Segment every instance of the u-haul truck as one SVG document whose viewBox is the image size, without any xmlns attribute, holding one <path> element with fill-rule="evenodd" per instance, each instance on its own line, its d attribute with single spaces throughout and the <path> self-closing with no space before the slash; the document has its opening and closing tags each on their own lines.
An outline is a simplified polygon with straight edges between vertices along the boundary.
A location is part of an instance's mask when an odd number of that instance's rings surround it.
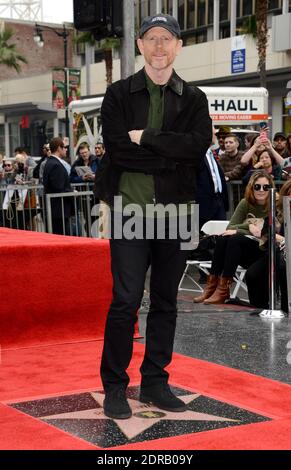
<svg viewBox="0 0 291 470">
<path fill-rule="evenodd" d="M 223 125 L 236 126 L 253 126 L 262 121 L 268 121 L 268 92 L 265 88 L 245 87 L 200 87 L 205 93 L 208 99 L 209 107 L 209 112 L 215 126 Z M 92 153 L 94 153 L 94 145 L 99 140 L 101 133 L 100 109 L 103 100 L 103 96 L 99 97 L 83 99 L 76 101 L 72 101 L 69 105 L 70 133 L 70 153 L 72 161 L 74 161 L 77 149 L 82 142 L 86 142 L 90 145 Z"/>
</svg>

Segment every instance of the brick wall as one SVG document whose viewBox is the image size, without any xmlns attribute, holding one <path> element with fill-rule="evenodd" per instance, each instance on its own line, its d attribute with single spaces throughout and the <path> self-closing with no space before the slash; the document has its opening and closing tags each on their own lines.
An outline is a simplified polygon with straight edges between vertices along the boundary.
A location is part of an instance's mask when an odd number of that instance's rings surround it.
<svg viewBox="0 0 291 470">
<path fill-rule="evenodd" d="M 24 56 L 28 63 L 21 65 L 21 72 L 18 74 L 15 70 L 4 65 L 0 65 L 0 80 L 6 80 L 11 78 L 24 77 L 45 73 L 56 67 L 64 67 L 64 40 L 52 31 L 43 31 L 44 46 L 41 48 L 36 44 L 33 38 L 35 27 L 34 23 L 26 22 L 21 22 L 5 21 L 5 27 L 13 30 L 13 35 L 10 42 L 16 44 L 17 52 Z M 70 29 L 71 33 L 68 37 L 68 43 L 67 47 L 68 55 L 68 66 L 72 68 L 72 62 L 73 49 L 72 45 L 73 33 L 73 29 Z M 62 31 L 62 27 L 57 27 L 53 26 L 56 30 Z"/>
</svg>

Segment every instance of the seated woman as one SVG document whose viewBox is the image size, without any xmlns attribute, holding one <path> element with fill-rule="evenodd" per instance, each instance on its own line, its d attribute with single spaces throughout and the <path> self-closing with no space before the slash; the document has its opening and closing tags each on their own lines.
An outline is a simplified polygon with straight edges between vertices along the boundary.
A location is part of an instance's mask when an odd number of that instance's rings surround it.
<svg viewBox="0 0 291 470">
<path fill-rule="evenodd" d="M 237 268 L 240 264 L 243 268 L 247 268 L 259 258 L 263 256 L 262 250 L 260 250 L 258 240 L 260 237 L 264 219 L 268 213 L 268 199 L 269 189 L 274 186 L 273 178 L 269 174 L 262 170 L 257 170 L 251 177 L 245 191 L 245 198 L 240 201 L 232 217 L 226 230 L 222 235 L 218 237 L 213 257 L 211 270 L 207 280 L 206 286 L 202 294 L 194 299 L 194 303 L 217 304 L 224 303 L 230 296 L 230 288 Z"/>
<path fill-rule="evenodd" d="M 242 179 L 245 184 L 247 184 L 253 172 L 259 169 L 263 169 L 264 170 L 272 176 L 274 180 L 281 180 L 282 172 L 281 166 L 277 164 L 272 154 L 269 149 L 264 149 L 258 154 L 258 158 L 257 162 L 253 165 L 253 169 L 249 170 L 248 172 Z"/>
<path fill-rule="evenodd" d="M 264 256 L 260 258 L 249 267 L 246 273 L 245 279 L 247 285 L 250 304 L 258 308 L 267 309 L 269 308 L 269 254 L 266 245 L 264 251 Z M 281 299 L 281 309 L 288 314 L 287 278 L 286 275 L 286 261 L 281 249 L 284 245 L 285 240 L 284 235 L 283 196 L 291 196 L 291 180 L 289 180 L 281 187 L 278 200 L 276 206 L 276 232 L 276 241 L 277 245 L 276 256 L 276 278 L 280 287 Z M 268 237 L 268 224 L 266 218 L 263 230 L 263 236 Z"/>
</svg>

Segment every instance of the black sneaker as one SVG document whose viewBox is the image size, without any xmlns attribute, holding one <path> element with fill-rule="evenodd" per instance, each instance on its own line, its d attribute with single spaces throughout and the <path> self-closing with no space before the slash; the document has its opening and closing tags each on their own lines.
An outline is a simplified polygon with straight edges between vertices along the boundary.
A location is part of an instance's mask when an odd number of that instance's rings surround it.
<svg viewBox="0 0 291 470">
<path fill-rule="evenodd" d="M 168 411 L 175 412 L 183 412 L 187 410 L 187 405 L 180 399 L 175 396 L 170 389 L 169 385 L 165 384 L 163 385 L 155 386 L 141 389 L 140 394 L 139 400 L 143 403 L 150 403 L 161 409 Z"/>
<path fill-rule="evenodd" d="M 109 417 L 115 419 L 127 419 L 132 416 L 132 412 L 127 401 L 125 391 L 122 389 L 118 388 L 106 393 L 103 405 L 104 409 L 104 414 Z"/>
</svg>

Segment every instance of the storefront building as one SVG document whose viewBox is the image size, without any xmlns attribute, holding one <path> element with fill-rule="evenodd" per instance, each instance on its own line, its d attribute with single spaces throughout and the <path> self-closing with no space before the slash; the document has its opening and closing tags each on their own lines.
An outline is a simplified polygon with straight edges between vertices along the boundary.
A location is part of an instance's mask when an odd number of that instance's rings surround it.
<svg viewBox="0 0 291 470">
<path fill-rule="evenodd" d="M 256 40 L 246 28 L 245 23 L 255 12 L 256 0 L 236 0 L 236 13 L 235 18 L 236 36 L 230 37 L 233 24 L 232 8 L 234 0 L 219 0 L 219 25 L 217 39 L 214 40 L 214 0 L 136 0 L 135 5 L 135 27 L 137 31 L 144 16 L 155 13 L 158 4 L 164 13 L 177 14 L 182 31 L 184 46 L 181 53 L 177 58 L 175 66 L 177 73 L 186 81 L 196 85 L 216 87 L 223 86 L 260 86 Z M 44 48 L 39 48 L 33 39 L 35 27 L 34 23 L 2 20 L 15 31 L 14 41 L 22 54 L 27 58 L 28 64 L 23 66 L 20 75 L 4 66 L 0 65 L 0 152 L 10 154 L 17 145 L 29 146 L 32 154 L 38 155 L 43 142 L 55 135 L 66 135 L 64 110 L 56 111 L 53 106 L 52 94 L 53 68 L 64 66 L 64 45 L 62 39 L 50 31 L 44 31 Z M 266 65 L 267 75 L 267 87 L 269 94 L 269 125 L 272 134 L 278 131 L 291 132 L 291 99 L 287 96 L 291 89 L 291 45 L 281 44 L 278 37 L 279 22 L 274 29 L 274 20 L 284 20 L 287 25 L 283 30 L 284 37 L 291 37 L 291 0 L 269 0 L 268 5 L 268 40 Z M 81 96 L 88 96 L 88 83 L 82 47 L 73 44 L 74 31 L 72 25 L 66 25 L 70 33 L 68 40 L 68 67 L 81 67 Z M 105 64 L 97 44 L 95 54 L 96 63 L 90 64 L 90 96 L 102 96 L 106 90 L 106 78 Z M 120 79 L 120 57 L 115 53 L 113 57 L 113 81 Z M 143 57 L 137 56 L 135 62 L 136 71 L 143 67 Z M 52 25 L 57 29 L 62 30 L 62 25 Z"/>
</svg>

